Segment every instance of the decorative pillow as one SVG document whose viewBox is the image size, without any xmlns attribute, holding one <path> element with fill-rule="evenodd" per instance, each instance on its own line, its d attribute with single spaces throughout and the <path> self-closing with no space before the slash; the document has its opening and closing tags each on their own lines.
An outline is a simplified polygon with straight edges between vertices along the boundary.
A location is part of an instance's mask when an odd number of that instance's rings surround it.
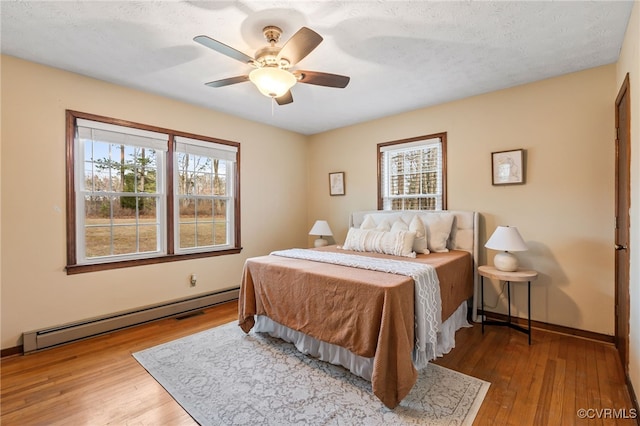
<svg viewBox="0 0 640 426">
<path fill-rule="evenodd" d="M 342 249 L 356 251 L 382 253 L 391 255 L 415 258 L 416 254 L 412 250 L 412 248 L 415 236 L 415 232 L 405 231 L 387 232 L 368 229 L 350 228 Z"/>
<path fill-rule="evenodd" d="M 379 231 L 388 232 L 391 230 L 391 225 L 389 221 L 390 220 L 384 219 L 376 226 L 375 230 Z"/>
<path fill-rule="evenodd" d="M 390 232 L 409 231 L 409 227 L 407 225 L 402 219 L 397 219 L 399 220 L 395 221 L 391 227 Z"/>
<path fill-rule="evenodd" d="M 415 232 L 415 237 L 413 245 L 413 250 L 417 253 L 425 254 L 429 254 L 430 252 L 428 248 L 427 237 L 425 226 L 421 219 L 417 215 L 412 218 L 408 228 L 409 231 Z"/>
<path fill-rule="evenodd" d="M 451 231 L 454 219 L 454 215 L 450 213 L 429 213 L 420 215 L 421 219 L 425 225 L 427 232 L 427 237 L 428 249 L 432 252 L 448 252 L 447 244 Z"/>
<path fill-rule="evenodd" d="M 386 219 L 390 225 L 397 220 L 402 218 L 403 214 L 402 211 L 395 211 L 391 213 L 387 212 L 383 213 L 367 213 L 363 219 L 363 224 L 366 217 L 370 217 L 376 225 L 375 226 L 381 223 Z M 404 221 L 407 223 L 409 221 Z"/>
<path fill-rule="evenodd" d="M 375 221 L 371 215 L 366 215 L 360 227 L 360 229 L 375 229 L 377 225 Z"/>
</svg>

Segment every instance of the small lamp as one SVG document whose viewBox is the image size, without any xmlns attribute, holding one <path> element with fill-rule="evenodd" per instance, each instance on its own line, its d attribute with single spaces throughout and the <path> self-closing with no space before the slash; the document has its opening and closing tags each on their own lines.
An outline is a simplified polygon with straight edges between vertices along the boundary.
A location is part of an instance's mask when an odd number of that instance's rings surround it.
<svg viewBox="0 0 640 426">
<path fill-rule="evenodd" d="M 328 245 L 328 241 L 321 236 L 333 236 L 332 232 L 327 221 L 323 220 L 317 220 L 314 224 L 312 228 L 308 234 L 318 236 L 321 238 L 316 239 L 314 243 L 314 247 L 320 247 Z"/>
<path fill-rule="evenodd" d="M 528 250 L 526 245 L 516 227 L 502 226 L 498 226 L 485 245 L 486 248 L 501 251 L 494 256 L 494 266 L 499 270 L 509 272 L 517 271 L 518 266 L 518 258 L 510 252 L 519 251 L 524 251 Z"/>
</svg>

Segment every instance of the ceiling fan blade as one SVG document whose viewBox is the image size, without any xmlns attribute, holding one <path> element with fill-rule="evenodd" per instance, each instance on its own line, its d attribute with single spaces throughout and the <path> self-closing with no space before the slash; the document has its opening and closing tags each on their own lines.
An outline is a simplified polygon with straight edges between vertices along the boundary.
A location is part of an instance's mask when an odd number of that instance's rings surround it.
<svg viewBox="0 0 640 426">
<path fill-rule="evenodd" d="M 293 102 L 293 98 L 290 90 L 282 96 L 275 99 L 279 106 L 280 105 L 285 105 Z"/>
<path fill-rule="evenodd" d="M 338 88 L 345 88 L 348 84 L 351 77 L 334 74 L 312 71 L 305 71 L 299 70 L 292 73 L 298 78 L 300 83 L 312 84 L 322 86 Z"/>
<path fill-rule="evenodd" d="M 253 63 L 254 60 L 255 59 L 227 45 L 209 37 L 204 35 L 196 36 L 193 40 L 198 43 L 202 45 L 239 61 L 249 64 Z"/>
<path fill-rule="evenodd" d="M 247 81 L 249 81 L 249 77 L 248 75 L 244 75 L 214 81 L 206 83 L 204 84 L 210 87 L 221 87 L 230 85 L 240 83 Z"/>
<path fill-rule="evenodd" d="M 302 27 L 287 41 L 278 54 L 278 59 L 285 58 L 289 61 L 291 66 L 294 65 L 305 57 L 321 43 L 323 39 L 318 33 L 306 27 Z"/>
</svg>

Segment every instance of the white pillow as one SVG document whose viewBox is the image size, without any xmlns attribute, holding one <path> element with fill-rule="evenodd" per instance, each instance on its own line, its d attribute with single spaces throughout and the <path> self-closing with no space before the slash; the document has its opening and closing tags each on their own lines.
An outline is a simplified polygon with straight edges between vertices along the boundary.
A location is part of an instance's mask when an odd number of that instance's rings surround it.
<svg viewBox="0 0 640 426">
<path fill-rule="evenodd" d="M 447 244 L 451 231 L 454 219 L 454 215 L 450 213 L 437 213 L 433 213 L 421 214 L 420 217 L 424 224 L 427 230 L 427 235 L 428 249 L 432 252 L 448 252 Z"/>
<path fill-rule="evenodd" d="M 380 231 L 393 232 L 401 230 L 415 232 L 416 234 L 413 245 L 413 251 L 417 253 L 426 254 L 430 253 L 428 248 L 427 239 L 427 233 L 424 224 L 417 215 L 413 214 L 409 215 L 405 214 L 402 218 L 397 214 L 379 214 L 375 215 L 369 214 L 365 215 L 362 223 L 359 229 L 372 229 Z M 377 216 L 381 225 L 376 224 L 375 216 Z M 390 221 L 394 222 L 390 226 Z"/>
<path fill-rule="evenodd" d="M 409 225 L 408 230 L 416 233 L 413 245 L 413 250 L 417 253 L 426 254 L 430 253 L 428 246 L 426 230 L 425 226 L 422 220 L 416 215 L 412 219 Z"/>
<path fill-rule="evenodd" d="M 389 212 L 381 213 L 369 213 L 365 216 L 370 216 L 377 225 L 386 219 L 390 224 L 403 217 L 402 211 L 394 211 L 393 213 Z"/>
<path fill-rule="evenodd" d="M 391 225 L 389 221 L 390 220 L 384 219 L 374 228 L 378 231 L 389 232 L 391 229 Z"/>
<path fill-rule="evenodd" d="M 371 215 L 366 215 L 360 227 L 360 229 L 375 229 L 377 225 L 375 221 Z"/>
<path fill-rule="evenodd" d="M 387 232 L 368 229 L 350 228 L 347 235 L 345 242 L 342 248 L 346 250 L 352 250 L 356 251 L 382 253 L 391 255 L 415 258 L 416 254 L 412 250 L 414 240 L 415 236 L 415 232 L 405 231 Z"/>
<path fill-rule="evenodd" d="M 395 221 L 391 227 L 390 232 L 409 231 L 409 227 L 407 225 L 402 219 L 397 219 L 399 220 Z"/>
</svg>

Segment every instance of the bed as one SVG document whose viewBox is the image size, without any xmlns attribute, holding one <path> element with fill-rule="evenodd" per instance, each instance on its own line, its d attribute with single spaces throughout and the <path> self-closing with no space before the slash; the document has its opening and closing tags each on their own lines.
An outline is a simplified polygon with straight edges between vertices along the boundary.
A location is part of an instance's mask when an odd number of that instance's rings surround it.
<svg viewBox="0 0 640 426">
<path fill-rule="evenodd" d="M 245 331 L 265 332 L 293 343 L 301 351 L 328 362 L 344 366 L 354 373 L 371 381 L 373 393 L 388 407 L 395 408 L 409 392 L 417 380 L 417 369 L 424 368 L 427 362 L 448 352 L 455 344 L 455 331 L 467 325 L 467 306 L 470 301 L 475 321 L 475 291 L 477 287 L 478 233 L 478 213 L 462 211 L 362 211 L 351 213 L 349 220 L 349 231 L 344 244 L 312 249 L 296 249 L 274 252 L 269 255 L 247 259 L 244 266 L 239 299 L 239 325 Z"/>
</svg>

